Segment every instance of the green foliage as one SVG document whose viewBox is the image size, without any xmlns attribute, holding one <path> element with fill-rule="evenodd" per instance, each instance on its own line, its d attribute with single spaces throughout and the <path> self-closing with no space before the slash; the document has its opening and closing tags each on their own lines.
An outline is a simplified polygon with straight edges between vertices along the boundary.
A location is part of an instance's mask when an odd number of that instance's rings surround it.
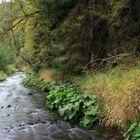
<svg viewBox="0 0 140 140">
<path fill-rule="evenodd" d="M 40 1 L 34 0 L 29 0 L 25 1 L 21 0 L 13 3 L 7 3 L 1 4 L 1 12 L 0 16 L 3 17 L 0 24 L 5 26 L 0 30 L 4 31 L 8 29 L 20 21 L 22 16 L 26 18 L 13 29 L 16 43 L 14 43 L 18 52 L 22 52 L 22 54 L 28 62 L 33 68 L 33 70 L 37 72 L 43 68 L 55 68 L 60 70 L 65 74 L 77 73 L 81 73 L 84 67 L 91 70 L 97 71 L 96 68 L 100 69 L 106 66 L 110 65 L 110 59 L 105 59 L 109 56 L 113 56 L 122 53 L 132 52 L 135 53 L 139 52 L 140 27 L 139 16 L 139 2 L 137 1 L 133 2 L 129 0 L 105 0 L 101 1 L 85 0 L 80 1 L 74 0 L 44 0 Z M 110 68 L 117 64 L 116 59 L 111 64 Z M 27 15 L 33 12 L 34 14 L 34 10 L 36 14 L 28 17 Z M 24 46 L 21 51 L 19 50 Z M 94 61 L 96 59 L 99 61 Z M 11 9 L 9 8 L 14 7 Z"/>
<path fill-rule="evenodd" d="M 9 74 L 13 74 L 16 70 L 15 66 L 12 64 L 7 66 L 6 66 L 5 70 L 6 74 L 11 75 Z"/>
<path fill-rule="evenodd" d="M 109 5 L 112 7 L 115 5 L 116 0 L 108 0 Z"/>
<path fill-rule="evenodd" d="M 51 0 L 47 1 L 43 0 L 44 1 L 39 1 L 33 2 L 39 11 L 40 11 L 36 18 L 37 25 L 37 32 L 34 39 L 34 44 L 35 52 L 32 59 L 33 66 L 35 71 L 37 71 L 42 68 L 55 68 L 65 73 L 81 73 L 83 66 L 87 64 L 92 59 L 91 57 L 92 53 L 96 53 L 96 52 L 100 53 L 101 48 L 98 48 L 97 44 L 106 42 L 106 22 L 105 15 L 103 11 L 99 11 L 99 13 L 93 8 L 91 8 L 91 3 L 88 1 L 84 1 L 80 2 L 75 0 Z M 93 21 L 98 23 L 94 24 L 93 25 Z"/>
<path fill-rule="evenodd" d="M 9 46 L 9 39 L 8 39 L 4 40 L 4 41 L 0 43 L 0 70 L 1 70 L 7 73 L 8 74 L 15 71 L 13 66 L 12 65 L 15 61 L 15 56 L 16 58 L 15 53 L 15 51 L 11 48 Z"/>
<path fill-rule="evenodd" d="M 29 76 L 23 80 L 23 83 L 33 88 L 36 88 L 46 92 L 47 90 L 48 94 L 46 104 L 46 105 L 49 109 L 53 109 L 57 110 L 60 116 L 64 117 L 65 120 L 69 120 L 75 122 L 79 122 L 80 126 L 87 128 L 89 128 L 99 119 L 99 115 L 100 113 L 99 108 L 96 104 L 97 99 L 95 95 L 86 95 L 82 93 L 79 93 L 74 85 L 69 83 L 63 84 L 64 83 L 50 82 L 45 82 L 40 80 L 34 76 Z"/>
<path fill-rule="evenodd" d="M 33 75 L 29 75 L 27 78 L 23 79 L 23 83 L 26 85 L 28 85 L 28 86 L 33 88 L 40 89 L 41 87 L 41 83 L 40 85 L 41 81 L 42 80 L 40 80 L 36 77 Z"/>
<path fill-rule="evenodd" d="M 74 86 L 70 84 L 60 84 L 58 85 L 53 87 L 53 90 L 50 91 L 48 96 L 47 97 L 47 101 L 46 103 L 48 108 L 53 109 L 57 109 L 59 114 L 67 120 L 75 121 L 76 122 L 78 121 L 81 126 L 86 128 L 90 128 L 93 124 L 93 123 L 99 119 L 99 109 L 95 104 L 96 100 L 96 96 L 88 96 L 81 94 L 80 94 L 74 90 Z"/>
<path fill-rule="evenodd" d="M 126 137 L 125 140 L 140 140 L 140 118 L 137 119 L 137 120 L 132 123 L 127 131 L 124 135 Z"/>
<path fill-rule="evenodd" d="M 87 66 L 87 70 L 88 69 L 96 71 L 107 66 L 112 67 L 117 64 L 116 60 L 113 61 L 107 58 L 108 56 L 112 56 L 123 53 L 135 53 L 139 52 L 139 40 L 140 36 L 139 27 L 139 9 L 136 4 L 140 5 L 138 1 L 134 3 L 128 0 L 118 0 L 96 1 L 89 0 L 85 1 L 67 0 L 49 0 L 47 1 L 43 0 L 41 1 L 34 1 L 33 6 L 37 8 L 41 12 L 35 17 L 36 25 L 36 32 L 34 40 L 34 45 L 35 51 L 32 57 L 34 70 L 37 71 L 42 68 L 53 68 L 58 69 L 65 74 L 73 73 L 77 74 L 82 72 L 84 66 Z M 95 59 L 100 61 L 94 61 Z"/>
<path fill-rule="evenodd" d="M 11 63 L 13 59 L 13 54 L 12 56 L 11 49 L 9 47 L 5 46 L 3 45 L 5 44 L 0 44 L 0 66 L 1 68 L 6 67 L 4 66 L 8 63 Z"/>
<path fill-rule="evenodd" d="M 7 75 L 2 71 L 0 71 L 0 81 L 2 81 L 6 79 L 7 77 Z"/>
<path fill-rule="evenodd" d="M 32 21 L 31 19 L 36 12 L 34 14 L 34 10 L 32 7 L 29 2 L 21 0 L 15 0 L 17 1 L 12 2 L 14 1 L 7 2 L 5 1 L 1 2 L 0 7 L 0 51 L 0 69 L 9 73 L 12 73 L 14 70 L 12 67 L 10 72 L 10 69 L 6 67 L 9 65 L 14 64 L 19 66 L 23 65 L 21 58 L 27 61 L 28 62 L 30 62 L 28 53 L 21 47 L 26 46 L 32 45 L 33 44 L 29 42 L 33 42 L 32 34 L 30 34 L 34 31 L 30 28 L 33 28 L 30 22 Z M 30 48 L 27 50 L 30 52 L 29 55 L 32 52 Z M 19 59 L 19 58 L 15 60 L 15 57 L 20 57 L 18 56 L 22 57 Z M 31 33 L 27 35 L 27 31 Z M 26 27 L 26 29 L 23 28 Z M 20 65 L 19 63 L 20 60 Z"/>
</svg>

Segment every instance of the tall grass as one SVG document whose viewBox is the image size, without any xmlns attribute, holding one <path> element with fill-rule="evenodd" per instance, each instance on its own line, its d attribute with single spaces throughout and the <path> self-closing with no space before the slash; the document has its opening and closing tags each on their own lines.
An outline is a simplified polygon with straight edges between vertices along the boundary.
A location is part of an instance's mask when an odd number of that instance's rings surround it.
<svg viewBox="0 0 140 140">
<path fill-rule="evenodd" d="M 125 65 L 121 66 L 119 66 L 106 72 L 97 74 L 95 75 L 91 75 L 87 74 L 86 76 L 77 78 L 77 76 L 74 80 L 76 84 L 77 82 L 79 86 L 80 86 L 81 90 L 85 90 L 91 93 L 96 93 L 97 97 L 103 101 L 102 117 L 101 124 L 107 126 L 107 127 L 116 126 L 122 126 L 122 125 L 125 121 L 126 120 L 132 120 L 136 118 L 140 113 L 140 64 L 139 66 L 138 62 L 136 66 L 129 66 L 129 67 Z"/>
</svg>

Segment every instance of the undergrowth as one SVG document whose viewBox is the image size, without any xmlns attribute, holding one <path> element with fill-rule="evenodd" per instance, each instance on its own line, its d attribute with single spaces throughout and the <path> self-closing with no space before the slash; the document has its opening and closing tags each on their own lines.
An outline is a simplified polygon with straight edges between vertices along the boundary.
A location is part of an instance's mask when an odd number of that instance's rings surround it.
<svg viewBox="0 0 140 140">
<path fill-rule="evenodd" d="M 70 83 L 66 83 L 50 82 L 46 82 L 32 75 L 28 75 L 23 81 L 24 84 L 28 86 L 48 93 L 46 104 L 47 108 L 54 110 L 57 110 L 60 116 L 64 118 L 65 120 L 69 120 L 73 122 L 78 122 L 80 126 L 85 128 L 89 128 L 95 123 L 99 120 L 100 112 L 99 108 L 97 104 L 97 99 L 95 95 L 87 95 L 79 92 L 74 85 Z"/>
<path fill-rule="evenodd" d="M 12 74 L 16 71 L 16 67 L 15 69 L 14 65 L 7 65 L 4 69 L 0 71 L 0 82 L 6 80 L 7 76 L 8 75 Z"/>
<path fill-rule="evenodd" d="M 2 71 L 0 71 L 0 81 L 4 81 L 7 77 L 7 75 Z"/>
<path fill-rule="evenodd" d="M 16 70 L 15 66 L 11 64 L 12 65 L 7 65 L 5 69 L 5 73 L 8 75 L 12 74 L 16 72 Z"/>
<path fill-rule="evenodd" d="M 126 133 L 124 135 L 125 138 L 126 136 L 125 140 L 140 140 L 140 117 L 134 121 L 130 126 Z"/>
<path fill-rule="evenodd" d="M 25 84 L 33 88 L 39 89 L 48 93 L 47 100 L 46 104 L 49 109 L 57 110 L 59 114 L 67 120 L 78 122 L 82 127 L 86 127 L 88 128 L 92 126 L 95 122 L 99 121 L 101 126 L 110 127 L 114 127 L 121 128 L 125 134 L 126 140 L 140 140 L 140 128 L 139 119 L 132 121 L 139 117 L 140 113 L 140 64 L 139 59 L 136 62 L 124 64 L 124 63 L 112 69 L 105 71 L 101 73 L 94 74 L 88 73 L 82 76 L 76 76 L 72 77 L 71 81 L 73 84 L 69 83 L 65 84 L 57 82 L 46 82 L 37 78 L 33 76 L 29 76 L 24 80 L 24 84 Z M 127 119 L 130 123 L 127 126 L 124 124 Z M 101 103 L 96 101 L 101 100 Z M 78 88 L 75 86 L 77 84 Z"/>
</svg>

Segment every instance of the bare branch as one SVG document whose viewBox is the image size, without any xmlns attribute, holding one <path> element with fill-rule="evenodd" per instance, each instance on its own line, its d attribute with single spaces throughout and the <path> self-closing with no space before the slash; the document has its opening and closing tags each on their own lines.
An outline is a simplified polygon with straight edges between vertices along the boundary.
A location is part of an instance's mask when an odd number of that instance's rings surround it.
<svg viewBox="0 0 140 140">
<path fill-rule="evenodd" d="M 35 12 L 29 14 L 23 17 L 16 23 L 11 27 L 2 33 L 0 34 L 5 34 L 10 31 L 17 26 L 23 21 L 25 20 L 25 23 L 26 23 L 28 19 L 34 16 L 38 13 L 39 13 L 39 11 L 35 11 Z M 26 24 L 24 24 L 24 25 L 25 25 Z"/>
</svg>

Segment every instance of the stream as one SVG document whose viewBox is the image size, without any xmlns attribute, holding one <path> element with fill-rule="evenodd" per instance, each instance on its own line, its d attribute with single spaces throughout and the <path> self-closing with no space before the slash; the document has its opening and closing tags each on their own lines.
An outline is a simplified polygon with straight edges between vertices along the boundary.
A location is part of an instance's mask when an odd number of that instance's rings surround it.
<svg viewBox="0 0 140 140">
<path fill-rule="evenodd" d="M 16 72 L 15 74 L 11 76 L 5 81 L 0 83 L 0 140 L 124 140 L 116 133 L 115 133 L 108 131 L 97 129 L 91 131 L 82 129 L 75 125 L 68 122 L 64 121 L 58 116 L 56 112 L 53 112 L 46 109 L 45 104 L 45 95 L 26 87 L 22 84 L 22 79 L 26 76 L 24 73 L 20 72 Z"/>
</svg>

